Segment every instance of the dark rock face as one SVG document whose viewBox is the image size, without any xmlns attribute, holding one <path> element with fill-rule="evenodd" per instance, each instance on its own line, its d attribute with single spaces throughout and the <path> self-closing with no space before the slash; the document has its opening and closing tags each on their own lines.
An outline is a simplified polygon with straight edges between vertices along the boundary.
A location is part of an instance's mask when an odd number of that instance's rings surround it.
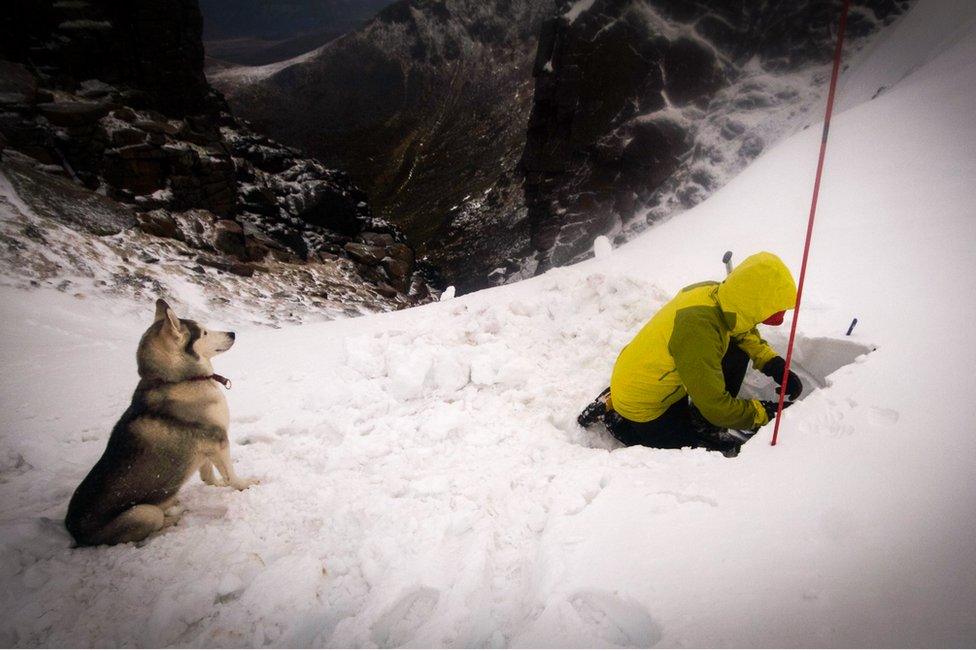
<svg viewBox="0 0 976 650">
<path fill-rule="evenodd" d="M 763 77 L 802 69 L 829 61 L 840 0 L 704 3 L 691 0 L 596 0 L 585 10 L 569 0 L 561 0 L 557 17 L 543 25 L 534 68 L 536 91 L 521 164 L 532 244 L 541 270 L 577 259 L 588 251 L 595 235 L 622 230 L 644 212 L 651 220 L 694 205 L 716 186 L 715 166 L 732 173 L 763 151 L 763 139 L 725 115 L 739 111 L 755 111 L 797 100 L 796 91 Z M 850 15 L 849 34 L 855 41 L 895 18 L 909 3 L 892 0 L 861 0 Z M 715 145 L 707 138 L 713 123 L 728 145 Z"/>
<path fill-rule="evenodd" d="M 155 212 L 143 213 L 139 215 L 138 225 L 141 230 L 147 233 L 161 238 L 172 239 L 182 239 L 180 231 L 175 219 L 167 212 L 161 210 Z"/>
<path fill-rule="evenodd" d="M 34 199 L 35 209 L 60 222 L 98 236 L 120 234 L 137 226 L 145 234 L 178 241 L 203 253 L 200 264 L 250 278 L 239 264 L 253 264 L 270 256 L 283 263 L 336 265 L 339 259 L 377 292 L 395 284 L 394 298 L 406 305 L 429 292 L 410 251 L 409 264 L 383 263 L 391 246 L 403 246 L 404 237 L 392 225 L 372 215 L 365 196 L 344 174 L 252 131 L 228 113 L 221 97 L 210 89 L 202 75 L 199 15 L 195 0 L 156 0 L 152 2 L 33 0 L 14 4 L 17 21 L 6 15 L 0 38 L 6 60 L 0 58 L 0 148 L 15 180 Z M 368 243 L 360 237 L 385 238 L 383 254 L 365 264 L 348 251 L 346 245 Z M 46 200 L 43 183 L 57 189 Z"/>
<path fill-rule="evenodd" d="M 6 61 L 0 61 L 0 101 L 10 105 L 21 105 L 36 102 L 37 82 L 33 74 L 22 65 Z"/>
<path fill-rule="evenodd" d="M 380 263 L 385 256 L 384 248 L 362 244 L 350 243 L 345 245 L 345 249 L 355 261 L 369 265 L 375 265 Z"/>
<path fill-rule="evenodd" d="M 225 93 L 234 109 L 257 129 L 285 143 L 305 148 L 328 162 L 348 169 L 355 182 L 366 189 L 372 208 L 403 230 L 420 255 L 437 265 L 449 281 L 465 290 L 490 285 L 489 273 L 529 250 L 527 238 L 510 239 L 502 224 L 523 212 L 517 167 L 531 104 L 531 67 L 538 27 L 552 9 L 552 0 L 398 0 L 361 29 L 326 45 L 317 53 L 266 78 L 250 82 L 228 73 L 215 73 L 210 80 Z"/>
<path fill-rule="evenodd" d="M 824 81 L 821 71 L 831 53 L 839 0 L 794 0 L 706 2 L 695 0 L 399 0 L 383 10 L 369 24 L 264 78 L 231 70 L 211 77 L 258 130 L 346 167 L 382 215 L 400 225 L 421 256 L 435 263 L 449 282 L 464 291 L 523 278 L 586 255 L 596 234 L 609 234 L 622 240 L 649 223 L 697 204 L 764 150 L 769 142 L 801 126 Z M 852 47 L 905 10 L 908 0 L 856 0 L 848 28 Z"/>
<path fill-rule="evenodd" d="M 97 79 L 109 84 L 126 85 L 134 95 L 146 101 L 145 108 L 154 108 L 170 115 L 181 115 L 203 111 L 210 99 L 210 89 L 203 74 L 202 18 L 196 0 L 167 0 L 163 2 L 135 2 L 128 0 L 91 0 L 71 2 L 52 2 L 44 0 L 9 0 L 5 3 L 3 23 L 0 28 L 5 37 L 0 52 L 6 58 L 21 60 L 26 53 L 41 73 L 61 77 L 63 81 Z"/>
<path fill-rule="evenodd" d="M 108 113 L 109 108 L 106 104 L 68 101 L 57 103 L 53 102 L 38 104 L 37 108 L 41 115 L 47 119 L 50 123 L 56 126 L 73 127 L 82 127 L 92 124 Z"/>
<path fill-rule="evenodd" d="M 214 224 L 215 230 L 213 245 L 217 250 L 231 256 L 237 257 L 239 259 L 246 259 L 247 255 L 243 227 L 239 224 L 230 220 L 219 220 Z"/>
<path fill-rule="evenodd" d="M 67 224 L 74 229 L 98 236 L 116 235 L 135 226 L 137 222 L 135 212 L 95 193 L 88 191 L 67 179 L 54 176 L 32 167 L 21 165 L 7 169 L 6 173 L 18 192 L 34 197 L 33 210 Z"/>
</svg>

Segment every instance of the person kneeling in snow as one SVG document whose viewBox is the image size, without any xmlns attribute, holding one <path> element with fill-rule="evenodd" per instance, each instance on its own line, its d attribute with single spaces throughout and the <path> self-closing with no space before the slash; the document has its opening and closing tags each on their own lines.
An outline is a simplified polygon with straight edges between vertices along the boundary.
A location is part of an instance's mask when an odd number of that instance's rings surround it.
<svg viewBox="0 0 976 650">
<path fill-rule="evenodd" d="M 780 325 L 786 310 L 796 307 L 797 287 L 788 268 L 774 253 L 762 252 L 743 260 L 722 283 L 703 282 L 686 287 L 651 318 L 619 355 L 614 367 L 609 388 L 577 418 L 584 428 L 602 417 L 612 435 L 624 444 L 662 448 L 703 447 L 735 456 L 742 440 L 718 435 L 726 429 L 755 431 L 775 417 L 777 403 L 737 398 L 750 358 L 755 368 L 780 383 L 786 362 L 759 335 L 756 324 Z M 790 371 L 786 390 L 792 401 L 803 391 L 798 375 Z"/>
</svg>

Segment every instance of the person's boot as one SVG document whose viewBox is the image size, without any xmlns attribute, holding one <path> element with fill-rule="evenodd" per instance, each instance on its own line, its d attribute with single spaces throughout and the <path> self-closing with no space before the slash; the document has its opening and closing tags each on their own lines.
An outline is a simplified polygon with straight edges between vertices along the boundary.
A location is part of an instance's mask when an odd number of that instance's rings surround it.
<svg viewBox="0 0 976 650">
<path fill-rule="evenodd" d="M 689 407 L 689 418 L 692 428 L 697 435 L 703 439 L 708 440 L 717 437 L 718 434 L 724 430 L 723 428 L 713 424 L 707 420 L 692 403 Z"/>
<path fill-rule="evenodd" d="M 741 449 L 741 444 L 734 444 L 726 447 L 722 449 L 716 449 L 721 452 L 723 456 L 729 458 L 733 458 L 738 456 Z"/>
<path fill-rule="evenodd" d="M 603 420 L 607 412 L 607 403 L 610 393 L 610 388 L 608 387 L 592 402 L 581 412 L 577 419 L 580 426 L 586 428 L 595 423 Z"/>
<path fill-rule="evenodd" d="M 741 446 L 748 438 L 743 437 L 739 431 L 726 429 L 713 424 L 706 419 L 696 407 L 692 404 L 689 409 L 689 418 L 693 429 L 705 448 L 711 451 L 719 451 L 726 457 L 736 457 L 739 453 Z"/>
</svg>

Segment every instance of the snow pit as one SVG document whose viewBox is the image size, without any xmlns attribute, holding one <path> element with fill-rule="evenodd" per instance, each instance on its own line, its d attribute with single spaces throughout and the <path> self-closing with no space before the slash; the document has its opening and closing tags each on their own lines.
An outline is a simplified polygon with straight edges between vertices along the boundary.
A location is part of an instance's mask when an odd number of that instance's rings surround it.
<svg viewBox="0 0 976 650">
<path fill-rule="evenodd" d="M 803 400 L 816 390 L 830 386 L 829 376 L 842 367 L 862 360 L 863 356 L 875 350 L 874 346 L 853 340 L 825 337 L 805 337 L 799 334 L 795 341 L 791 368 L 801 379 L 804 389 L 798 400 Z M 758 399 L 775 399 L 778 395 L 776 383 L 770 378 L 749 367 L 741 392 L 740 397 Z M 788 340 L 787 336 L 767 336 L 767 341 L 785 357 Z"/>
<path fill-rule="evenodd" d="M 804 389 L 797 401 L 803 401 L 816 391 L 831 386 L 830 375 L 848 365 L 864 361 L 869 353 L 875 350 L 874 346 L 852 340 L 827 337 L 806 337 L 801 335 L 796 338 L 791 368 L 801 379 Z M 738 396 L 747 399 L 777 400 L 778 396 L 777 382 L 752 368 L 751 363 Z M 594 448 L 613 449 L 621 445 L 600 425 L 587 430 L 585 436 L 575 439 L 582 446 Z M 786 335 L 767 335 L 767 340 L 773 348 L 785 355 L 788 339 Z"/>
</svg>

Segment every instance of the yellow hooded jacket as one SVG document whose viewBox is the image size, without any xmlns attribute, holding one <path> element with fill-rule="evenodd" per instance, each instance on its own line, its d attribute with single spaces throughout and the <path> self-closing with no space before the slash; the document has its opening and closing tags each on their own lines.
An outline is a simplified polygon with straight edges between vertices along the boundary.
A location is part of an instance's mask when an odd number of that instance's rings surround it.
<svg viewBox="0 0 976 650">
<path fill-rule="evenodd" d="M 727 428 L 758 428 L 769 421 L 759 401 L 738 399 L 726 392 L 721 363 L 731 340 L 748 354 L 755 368 L 760 370 L 777 354 L 759 335 L 756 325 L 776 313 L 796 306 L 796 286 L 790 271 L 776 255 L 765 251 L 746 258 L 722 283 L 704 282 L 687 287 L 660 309 L 621 352 L 615 364 L 611 379 L 612 408 L 630 421 L 645 422 L 658 418 L 674 403 L 688 396 L 709 422 Z"/>
</svg>

